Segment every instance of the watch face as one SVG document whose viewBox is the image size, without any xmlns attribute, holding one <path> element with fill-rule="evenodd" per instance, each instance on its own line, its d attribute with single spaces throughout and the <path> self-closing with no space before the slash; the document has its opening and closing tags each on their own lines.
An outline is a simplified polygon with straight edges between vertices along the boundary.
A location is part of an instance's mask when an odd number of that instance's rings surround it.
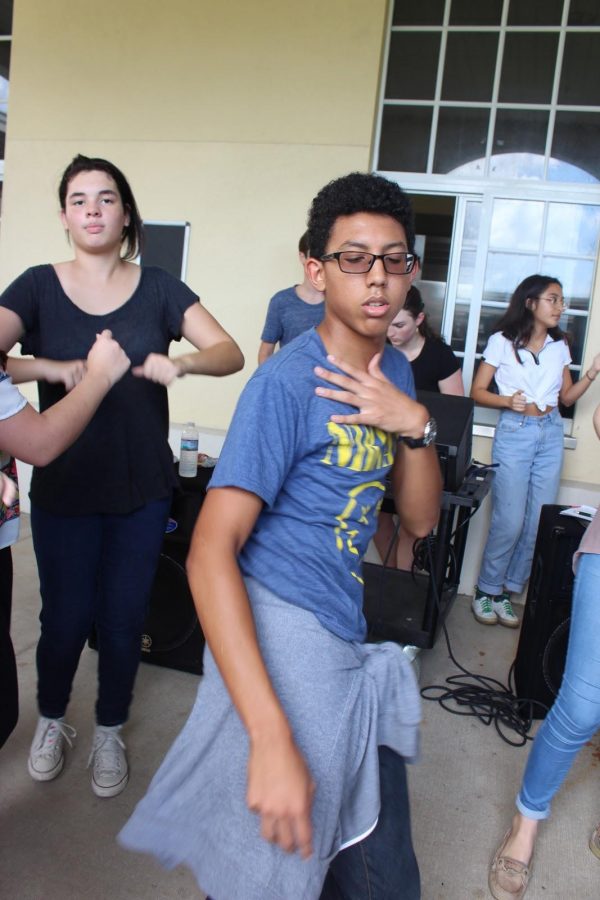
<svg viewBox="0 0 600 900">
<path fill-rule="evenodd" d="M 411 448 L 420 448 L 429 446 L 436 441 L 437 433 L 437 426 L 434 418 L 430 418 L 425 425 L 424 430 L 423 437 L 415 439 L 407 437 L 403 438 L 405 444 Z"/>
<path fill-rule="evenodd" d="M 424 445 L 427 446 L 435 442 L 437 435 L 437 424 L 434 418 L 430 418 L 426 424 L 424 432 Z"/>
</svg>

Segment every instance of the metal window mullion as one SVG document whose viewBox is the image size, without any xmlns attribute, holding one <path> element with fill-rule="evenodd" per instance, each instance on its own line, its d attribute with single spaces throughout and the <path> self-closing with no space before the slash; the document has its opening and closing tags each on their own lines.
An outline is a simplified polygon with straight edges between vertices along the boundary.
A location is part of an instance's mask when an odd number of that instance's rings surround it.
<svg viewBox="0 0 600 900">
<path fill-rule="evenodd" d="M 433 172 L 433 165 L 435 154 L 435 148 L 436 144 L 443 77 L 447 44 L 447 26 L 449 15 L 450 0 L 446 0 L 442 26 L 440 36 L 440 47 L 438 57 L 438 64 L 432 116 L 429 146 L 426 170 L 428 174 Z"/>
<path fill-rule="evenodd" d="M 448 344 L 451 344 L 452 335 L 456 305 L 456 299 L 460 269 L 461 257 L 464 246 L 464 231 L 468 198 L 458 196 L 456 200 L 451 240 L 451 251 L 448 269 L 448 275 L 442 320 L 442 335 Z"/>
<path fill-rule="evenodd" d="M 544 254 L 543 250 L 545 243 L 547 225 L 550 202 L 544 201 L 543 207 L 542 224 L 541 226 L 540 241 L 538 253 L 538 271 L 542 271 L 542 258 Z"/>
<path fill-rule="evenodd" d="M 547 131 L 546 144 L 544 154 L 544 159 L 543 178 L 545 182 L 548 178 L 548 175 L 557 109 L 559 88 L 566 36 L 566 28 L 568 19 L 570 0 L 565 0 L 563 7 L 563 13 L 559 35 L 551 100 Z"/>
<path fill-rule="evenodd" d="M 493 25 L 468 25 L 464 24 L 452 25 L 446 25 L 442 24 L 432 25 L 396 25 L 391 27 L 391 32 L 435 32 L 445 27 L 451 33 L 457 32 L 488 33 L 497 31 L 503 25 L 499 24 Z M 525 33 L 533 31 L 537 33 L 556 33 L 562 28 L 563 24 L 545 25 L 530 24 L 526 25 L 505 25 L 506 31 L 512 33 Z M 566 25 L 567 31 L 574 33 L 600 33 L 600 25 Z"/>
<path fill-rule="evenodd" d="M 551 104 L 534 103 L 524 104 L 505 102 L 499 102 L 495 104 L 497 109 L 510 109 L 526 111 L 546 111 L 550 112 L 552 108 Z M 485 109 L 490 107 L 490 101 L 478 101 L 444 100 L 440 99 L 438 104 L 442 108 L 464 108 Z M 432 99 L 424 98 L 413 99 L 405 98 L 383 98 L 383 104 L 390 106 L 432 106 L 436 101 Z M 556 109 L 561 112 L 587 113 L 592 112 L 596 113 L 600 112 L 600 106 L 582 105 L 556 104 Z"/>
<path fill-rule="evenodd" d="M 472 294 L 468 317 L 467 332 L 465 338 L 465 366 L 463 370 L 463 379 L 465 383 L 465 393 L 469 394 L 472 381 L 476 354 L 479 323 L 482 305 L 485 273 L 489 244 L 493 198 L 491 193 L 483 193 L 482 200 L 480 227 L 480 238 L 478 242 L 473 277 Z"/>
<path fill-rule="evenodd" d="M 384 99 L 384 106 L 400 106 L 407 107 L 414 106 L 412 107 L 433 106 L 435 101 L 428 99 L 419 99 L 415 100 L 407 99 L 395 99 L 388 98 Z"/>
<path fill-rule="evenodd" d="M 488 133 L 485 151 L 484 177 L 489 178 L 490 174 L 492 152 L 499 91 L 505 42 L 506 22 L 508 14 L 508 4 L 509 0 L 504 0 L 501 18 L 500 26 L 498 30 L 498 41 L 491 102 L 489 109 Z"/>
</svg>

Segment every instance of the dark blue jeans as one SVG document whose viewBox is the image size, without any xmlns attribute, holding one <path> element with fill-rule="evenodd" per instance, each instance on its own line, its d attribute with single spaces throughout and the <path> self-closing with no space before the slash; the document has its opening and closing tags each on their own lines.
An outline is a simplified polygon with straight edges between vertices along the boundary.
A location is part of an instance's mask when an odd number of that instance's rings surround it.
<svg viewBox="0 0 600 900">
<path fill-rule="evenodd" d="M 39 571 L 42 608 L 40 616 L 41 635 L 37 650 L 38 688 L 38 704 L 41 715 L 55 719 L 64 715 L 81 652 L 94 622 L 97 630 L 99 658 L 98 667 L 99 688 L 96 709 L 96 723 L 106 726 L 122 724 L 127 718 L 139 661 L 142 629 L 163 540 L 171 498 L 151 502 L 130 514 L 118 515 L 60 516 L 48 513 L 32 505 L 31 520 L 34 547 Z"/>
<path fill-rule="evenodd" d="M 404 760 L 388 747 L 379 746 L 381 807 L 377 827 L 364 840 L 341 851 L 331 863 L 324 885 L 320 900 L 418 900 L 420 896 L 420 875 L 412 844 L 407 780 Z"/>
</svg>

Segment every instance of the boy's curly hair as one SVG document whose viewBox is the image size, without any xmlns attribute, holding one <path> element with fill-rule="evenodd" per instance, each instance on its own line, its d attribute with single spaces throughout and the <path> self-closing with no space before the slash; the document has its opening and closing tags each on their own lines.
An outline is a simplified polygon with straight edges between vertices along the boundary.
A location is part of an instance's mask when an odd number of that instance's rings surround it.
<svg viewBox="0 0 600 900">
<path fill-rule="evenodd" d="M 324 255 L 331 231 L 337 218 L 362 212 L 368 212 L 391 216 L 404 227 L 409 252 L 414 252 L 414 244 L 415 236 L 413 211 L 408 196 L 397 184 L 381 176 L 358 172 L 354 172 L 330 182 L 319 192 L 312 202 L 308 218 L 308 226 L 310 253 L 312 257 L 319 259 Z"/>
</svg>

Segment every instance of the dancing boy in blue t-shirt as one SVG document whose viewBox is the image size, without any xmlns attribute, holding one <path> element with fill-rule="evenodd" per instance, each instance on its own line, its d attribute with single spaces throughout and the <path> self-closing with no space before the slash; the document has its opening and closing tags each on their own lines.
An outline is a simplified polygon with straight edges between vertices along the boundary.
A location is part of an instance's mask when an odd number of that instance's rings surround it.
<svg viewBox="0 0 600 900">
<path fill-rule="evenodd" d="M 397 644 L 365 645 L 361 560 L 373 534 L 390 467 L 396 506 L 406 530 L 424 537 L 438 520 L 441 479 L 427 410 L 415 401 L 413 378 L 406 358 L 385 345 L 387 327 L 402 306 L 416 269 L 413 220 L 408 198 L 398 186 L 381 177 L 355 173 L 328 184 L 313 201 L 309 218 L 310 257 L 306 267 L 314 287 L 325 293 L 325 317 L 316 330 L 305 333 L 259 368 L 242 394 L 194 534 L 188 565 L 191 586 L 208 645 L 204 677 L 193 712 L 120 838 L 126 846 L 156 854 L 166 865 L 186 864 L 193 870 L 202 889 L 218 900 L 356 900 L 416 900 L 420 895 L 418 869 L 412 848 L 404 760 L 416 756 L 420 711 L 415 676 Z"/>
</svg>

